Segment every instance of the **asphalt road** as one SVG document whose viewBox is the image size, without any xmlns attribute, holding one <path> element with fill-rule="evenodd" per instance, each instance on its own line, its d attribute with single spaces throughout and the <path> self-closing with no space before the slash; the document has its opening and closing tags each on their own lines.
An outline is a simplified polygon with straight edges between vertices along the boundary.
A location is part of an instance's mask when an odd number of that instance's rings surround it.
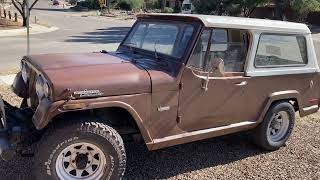
<svg viewBox="0 0 320 180">
<path fill-rule="evenodd" d="M 31 22 L 34 22 L 34 18 L 36 15 L 39 23 L 42 24 L 59 27 L 59 30 L 53 32 L 41 34 L 31 35 L 31 54 L 57 53 L 88 52 L 99 51 L 103 49 L 108 50 L 115 50 L 133 23 L 134 21 L 130 20 L 126 21 L 114 20 L 103 17 L 91 16 L 84 17 L 79 13 L 70 11 L 61 7 L 56 7 L 49 5 L 49 1 L 45 0 L 39 0 L 39 1 L 35 8 L 31 12 Z M 0 37 L 0 72 L 14 67 L 18 67 L 21 57 L 26 54 L 26 36 L 17 36 L 15 37 Z"/>
</svg>

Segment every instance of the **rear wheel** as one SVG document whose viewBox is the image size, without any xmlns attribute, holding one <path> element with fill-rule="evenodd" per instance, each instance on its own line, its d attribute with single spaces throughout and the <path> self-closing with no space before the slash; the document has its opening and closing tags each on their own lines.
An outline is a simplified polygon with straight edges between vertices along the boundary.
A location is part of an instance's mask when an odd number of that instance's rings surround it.
<svg viewBox="0 0 320 180">
<path fill-rule="evenodd" d="M 276 150 L 285 145 L 286 142 L 289 138 L 293 130 L 295 122 L 295 111 L 293 107 L 290 103 L 286 102 L 278 102 L 273 105 L 268 111 L 262 123 L 255 129 L 254 138 L 256 144 L 263 148 L 267 150 Z"/>
<path fill-rule="evenodd" d="M 39 143 L 38 149 L 35 155 L 35 161 L 33 169 L 34 177 L 38 179 L 62 179 L 75 180 L 84 179 L 88 180 L 105 179 L 121 179 L 124 173 L 126 164 L 126 156 L 123 142 L 119 134 L 112 128 L 103 123 L 90 121 L 84 121 L 80 123 L 74 123 L 67 125 L 62 124 L 47 131 Z"/>
</svg>

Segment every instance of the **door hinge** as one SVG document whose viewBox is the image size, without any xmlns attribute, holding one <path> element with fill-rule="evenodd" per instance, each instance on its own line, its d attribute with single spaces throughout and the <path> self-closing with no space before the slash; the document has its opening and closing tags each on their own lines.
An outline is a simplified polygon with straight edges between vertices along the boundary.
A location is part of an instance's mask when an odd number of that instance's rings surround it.
<svg viewBox="0 0 320 180">
<path fill-rule="evenodd" d="M 179 83 L 179 90 L 182 90 L 183 88 L 183 83 L 181 83 L 183 82 Z"/>
</svg>

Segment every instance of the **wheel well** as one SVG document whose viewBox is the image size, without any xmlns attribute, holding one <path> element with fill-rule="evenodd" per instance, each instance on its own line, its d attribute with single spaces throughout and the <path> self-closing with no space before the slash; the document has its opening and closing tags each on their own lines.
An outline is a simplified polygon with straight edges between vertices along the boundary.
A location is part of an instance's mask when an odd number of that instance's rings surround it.
<svg viewBox="0 0 320 180">
<path fill-rule="evenodd" d="M 294 109 L 296 112 L 299 111 L 299 106 L 298 102 L 296 98 L 290 98 L 288 99 L 284 99 L 276 100 L 271 103 L 270 107 L 279 102 L 287 102 L 291 104 L 294 108 Z"/>
<path fill-rule="evenodd" d="M 72 119 L 77 118 L 82 119 L 80 118 L 87 117 L 92 117 L 112 127 L 122 136 L 125 141 L 128 140 L 139 140 L 139 142 L 142 138 L 140 131 L 133 117 L 126 109 L 118 107 L 107 107 L 109 108 L 90 109 L 92 110 L 78 111 L 66 112 L 57 116 L 57 117 L 53 118 L 51 122 L 53 123 L 57 123 L 72 118 Z"/>
</svg>

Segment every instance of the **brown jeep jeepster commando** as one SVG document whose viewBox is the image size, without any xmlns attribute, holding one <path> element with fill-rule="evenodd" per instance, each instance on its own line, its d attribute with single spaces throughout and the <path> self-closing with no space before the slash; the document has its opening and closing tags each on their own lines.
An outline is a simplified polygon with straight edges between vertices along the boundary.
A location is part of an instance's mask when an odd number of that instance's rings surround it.
<svg viewBox="0 0 320 180">
<path fill-rule="evenodd" d="M 242 131 L 251 130 L 256 144 L 267 150 L 277 150 L 285 144 L 293 130 L 295 121 L 295 112 L 299 112 L 300 117 L 318 112 L 319 106 L 319 68 L 310 31 L 306 25 L 302 24 L 267 20 L 199 15 L 144 14 L 138 16 L 138 20 L 115 52 L 107 52 L 79 54 L 53 54 L 24 56 L 21 62 L 21 72 L 17 74 L 12 91 L 24 99 L 19 109 L 0 99 L 1 119 L 0 153 L 3 159 L 8 160 L 16 154 L 30 153 L 35 155 L 33 176 L 40 179 L 121 179 L 126 169 L 126 155 L 124 143 L 128 140 L 138 140 L 140 135 L 149 150 L 153 150 Z M 30 150 L 35 142 L 37 148 Z"/>
</svg>

